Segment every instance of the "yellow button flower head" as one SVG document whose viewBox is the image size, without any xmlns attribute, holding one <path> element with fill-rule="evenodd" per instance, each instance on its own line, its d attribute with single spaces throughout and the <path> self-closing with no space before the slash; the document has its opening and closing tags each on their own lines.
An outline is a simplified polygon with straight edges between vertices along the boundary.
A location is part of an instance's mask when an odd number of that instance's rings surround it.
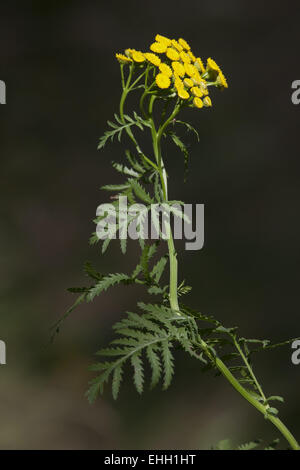
<svg viewBox="0 0 300 470">
<path fill-rule="evenodd" d="M 212 70 L 217 72 L 221 69 L 220 68 L 217 64 L 212 58 L 208 58 L 207 61 L 207 68 L 208 70 Z"/>
<path fill-rule="evenodd" d="M 163 43 L 159 42 L 155 42 L 151 44 L 150 49 L 152 51 L 156 53 L 162 53 L 166 52 L 167 48 L 167 45 Z"/>
<path fill-rule="evenodd" d="M 178 77 L 180 76 L 175 75 L 175 78 L 174 85 L 177 90 L 177 91 L 183 89 L 184 89 L 184 85 L 183 81 Z"/>
<path fill-rule="evenodd" d="M 177 61 L 173 61 L 172 63 L 172 67 L 174 71 L 178 76 L 183 77 L 184 77 L 185 73 L 185 70 L 184 65 Z"/>
<path fill-rule="evenodd" d="M 158 73 L 160 74 L 157 74 L 155 80 L 158 87 L 162 89 L 165 89 L 169 87 L 171 83 L 170 78 L 166 75 L 162 73 Z"/>
<path fill-rule="evenodd" d="M 176 91 L 178 92 L 178 96 L 182 99 L 186 100 L 187 99 L 191 96 L 189 94 L 184 88 L 180 88 Z"/>
<path fill-rule="evenodd" d="M 172 69 L 167 64 L 163 63 L 162 62 L 159 66 L 159 68 L 160 72 L 169 77 L 173 76 L 172 75 Z"/>
<path fill-rule="evenodd" d="M 178 42 L 182 47 L 188 51 L 190 50 L 190 46 L 189 45 L 184 39 L 180 38 L 179 38 Z"/>
<path fill-rule="evenodd" d="M 190 88 L 193 87 L 194 87 L 194 83 L 192 79 L 188 78 L 185 78 L 184 81 L 184 85 L 185 85 Z"/>
<path fill-rule="evenodd" d="M 222 88 L 228 88 L 227 80 L 226 79 L 224 75 L 220 69 L 217 79 L 217 84 Z"/>
<path fill-rule="evenodd" d="M 198 108 L 201 109 L 203 106 L 203 102 L 199 97 L 195 97 L 193 100 L 194 105 Z"/>
<path fill-rule="evenodd" d="M 209 107 L 213 106 L 212 105 L 212 104 L 211 100 L 209 96 L 206 96 L 203 100 L 203 102 L 204 106 Z"/>
<path fill-rule="evenodd" d="M 203 80 L 201 76 L 198 71 L 199 70 L 195 70 L 195 72 L 192 76 L 192 79 L 196 85 L 200 85 L 201 81 Z"/>
<path fill-rule="evenodd" d="M 204 95 L 208 95 L 207 85 L 205 80 L 203 79 L 202 79 L 199 84 L 199 88 L 200 88 Z"/>
<path fill-rule="evenodd" d="M 186 63 L 184 63 L 184 66 L 186 74 L 190 76 L 191 77 L 195 76 L 195 74 L 196 76 L 198 71 L 194 65 Z"/>
<path fill-rule="evenodd" d="M 196 58 L 190 49 L 188 52 L 187 52 L 192 62 L 195 62 L 196 60 Z"/>
<path fill-rule="evenodd" d="M 180 57 L 182 61 L 186 63 L 190 63 L 191 62 L 191 58 L 190 57 L 186 52 L 182 51 L 180 53 Z"/>
<path fill-rule="evenodd" d="M 143 53 L 139 51 L 133 50 L 131 54 L 131 56 L 134 62 L 141 63 L 145 61 L 145 58 Z"/>
<path fill-rule="evenodd" d="M 195 87 L 195 86 L 191 88 L 191 91 L 194 96 L 201 98 L 203 95 L 203 93 L 199 87 Z"/>
<path fill-rule="evenodd" d="M 171 41 L 174 48 L 177 49 L 178 52 L 180 52 L 184 49 L 183 48 L 175 39 L 171 39 L 173 40 Z"/>
<path fill-rule="evenodd" d="M 166 50 L 166 54 L 169 59 L 173 61 L 178 61 L 180 57 L 178 52 L 173 48 L 167 48 Z"/>
<path fill-rule="evenodd" d="M 199 57 L 197 58 L 196 58 L 194 63 L 195 67 L 199 70 L 200 73 L 204 73 L 205 72 L 205 68 L 203 63 L 200 57 Z"/>
<path fill-rule="evenodd" d="M 209 78 L 209 81 L 216 81 L 217 78 L 220 71 L 221 71 L 219 66 L 218 65 L 212 58 L 208 58 L 207 60 L 205 77 L 205 79 L 207 74 Z"/>
<path fill-rule="evenodd" d="M 125 51 L 125 55 L 130 58 L 131 58 L 132 54 L 132 52 L 135 50 L 133 49 L 127 48 Z"/>
<path fill-rule="evenodd" d="M 171 40 L 168 38 L 164 36 L 158 34 L 155 36 L 155 40 L 158 42 L 163 44 L 167 46 L 171 45 Z"/>
<path fill-rule="evenodd" d="M 132 62 L 132 60 L 128 57 L 125 55 L 118 53 L 117 52 L 116 57 L 119 62 L 124 64 Z"/>
<path fill-rule="evenodd" d="M 161 62 L 160 58 L 155 54 L 153 53 L 144 53 L 144 57 L 145 57 L 147 61 L 156 66 L 159 66 Z"/>
</svg>

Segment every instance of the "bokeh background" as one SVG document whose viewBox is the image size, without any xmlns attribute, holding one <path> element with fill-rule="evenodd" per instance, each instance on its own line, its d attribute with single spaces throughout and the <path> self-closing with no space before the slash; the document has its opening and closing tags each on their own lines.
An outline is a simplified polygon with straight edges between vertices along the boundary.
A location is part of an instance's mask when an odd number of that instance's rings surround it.
<svg viewBox="0 0 300 470">
<path fill-rule="evenodd" d="M 157 390 L 138 396 L 131 383 L 124 383 L 119 401 L 113 402 L 109 392 L 91 407 L 83 396 L 91 375 L 87 370 L 95 351 L 112 339 L 111 326 L 127 309 L 134 309 L 141 290 L 120 287 L 103 295 L 90 305 L 84 305 L 70 316 L 54 343 L 50 344 L 50 327 L 74 300 L 65 288 L 86 283 L 81 266 L 89 259 L 103 272 L 125 271 L 133 266 L 138 256 L 135 246 L 130 246 L 129 258 L 122 256 L 116 242 L 103 257 L 99 249 L 88 244 L 96 208 L 107 197 L 100 189 L 101 185 L 119 181 L 109 161 L 123 158 L 121 146 L 108 145 L 101 153 L 97 151 L 98 139 L 117 108 L 120 93 L 119 68 L 113 55 L 127 47 L 146 50 L 156 33 L 186 38 L 196 53 L 204 57 L 212 56 L 221 64 L 229 82 L 229 90 L 213 95 L 215 105 L 211 110 L 189 111 L 189 118 L 201 134 L 200 145 L 190 142 L 191 163 L 188 184 L 183 184 L 183 160 L 176 148 L 169 149 L 166 159 L 171 175 L 170 193 L 173 198 L 205 204 L 205 248 L 197 252 L 180 250 L 181 276 L 194 286 L 188 303 L 204 312 L 213 314 L 229 326 L 239 325 L 243 336 L 269 338 L 275 341 L 300 335 L 299 312 L 299 249 L 300 169 L 298 145 L 300 108 L 291 103 L 291 82 L 300 78 L 299 43 L 299 4 L 292 2 L 244 2 L 233 0 L 208 2 L 191 0 L 183 4 L 168 1 L 139 2 L 129 0 L 125 2 L 77 1 L 54 1 L 2 2 L 0 9 L 0 78 L 7 84 L 7 104 L 0 107 L 1 223 L 1 299 L 0 338 L 7 343 L 7 365 L 0 367 L 0 449 L 207 449 L 222 439 L 230 438 L 237 444 L 260 437 L 270 440 L 278 436 L 273 428 L 245 402 L 220 378 L 200 373 L 198 364 L 178 354 L 175 379 L 168 392 Z M 287 402 L 281 406 L 281 417 L 300 438 L 299 367 L 292 365 L 290 347 L 257 357 L 257 371 L 265 385 L 266 393 L 283 395 Z"/>
</svg>

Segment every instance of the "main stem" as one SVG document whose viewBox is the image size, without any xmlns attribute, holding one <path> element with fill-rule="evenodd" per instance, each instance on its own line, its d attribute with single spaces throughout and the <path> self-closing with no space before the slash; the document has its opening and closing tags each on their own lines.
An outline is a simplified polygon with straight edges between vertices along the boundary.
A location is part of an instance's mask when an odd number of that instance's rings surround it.
<svg viewBox="0 0 300 470">
<path fill-rule="evenodd" d="M 163 194 L 164 198 L 164 202 L 168 202 L 168 188 L 167 175 L 161 153 L 161 138 L 165 129 L 178 113 L 181 106 L 176 105 L 172 113 L 166 121 L 161 126 L 157 132 L 152 117 L 152 113 L 155 97 L 150 97 L 149 109 L 149 113 L 151 117 L 151 128 L 154 152 L 160 176 Z M 167 240 L 169 255 L 170 280 L 169 285 L 169 300 L 171 309 L 179 313 L 179 309 L 177 289 L 178 281 L 178 267 L 177 256 L 171 229 L 170 228 Z"/>
<path fill-rule="evenodd" d="M 169 292 L 170 307 L 177 312 L 179 312 L 178 296 L 177 292 L 178 278 L 178 265 L 177 256 L 175 248 L 171 228 L 170 230 L 169 237 L 167 241 L 169 254 L 170 279 Z M 166 172 L 164 171 L 162 176 L 164 180 L 166 190 L 167 192 L 167 181 Z M 167 197 L 166 200 L 167 202 Z"/>
</svg>

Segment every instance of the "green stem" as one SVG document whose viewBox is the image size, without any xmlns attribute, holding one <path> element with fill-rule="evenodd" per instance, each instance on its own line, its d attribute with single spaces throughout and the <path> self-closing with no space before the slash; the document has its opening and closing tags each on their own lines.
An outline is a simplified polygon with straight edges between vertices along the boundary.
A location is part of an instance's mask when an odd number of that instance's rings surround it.
<svg viewBox="0 0 300 470">
<path fill-rule="evenodd" d="M 124 71 L 124 64 L 120 64 L 120 68 L 121 78 L 122 89 L 124 90 L 125 86 Z"/>
<path fill-rule="evenodd" d="M 167 242 L 168 244 L 169 258 L 170 278 L 169 291 L 169 295 L 170 305 L 172 309 L 178 312 L 180 311 L 178 300 L 178 268 L 177 255 L 171 229 L 170 234 Z M 167 175 L 161 153 L 161 138 L 164 131 L 170 123 L 175 117 L 178 113 L 180 109 L 180 105 L 176 104 L 175 108 L 169 117 L 160 127 L 157 133 L 158 164 L 160 172 L 160 175 L 163 186 L 165 200 L 168 201 L 168 188 Z"/>
<path fill-rule="evenodd" d="M 243 361 L 246 366 L 249 373 L 252 378 L 261 397 L 264 402 L 266 402 L 266 397 L 251 367 L 242 349 L 236 339 L 234 341 L 235 346 L 239 353 Z M 269 408 L 269 406 L 267 403 L 266 407 Z"/>
<path fill-rule="evenodd" d="M 124 113 L 124 107 L 126 99 L 129 93 L 134 86 L 145 74 L 145 72 L 138 77 L 133 84 L 130 85 L 133 74 L 134 69 L 134 65 L 131 64 L 129 74 L 125 85 L 124 78 L 123 68 L 121 66 L 121 75 L 123 91 L 121 97 L 119 109 L 122 122 L 125 124 Z M 128 135 L 134 144 L 139 155 L 144 160 L 149 164 L 157 171 L 158 169 L 154 162 L 147 157 L 141 150 L 139 145 L 132 132 L 130 127 L 126 127 L 126 131 Z"/>
<path fill-rule="evenodd" d="M 158 131 L 156 131 L 152 114 L 155 97 L 154 95 L 150 97 L 149 112 L 154 153 L 158 166 L 162 187 L 164 199 L 164 203 L 168 201 L 168 189 L 167 176 L 161 154 L 161 139 L 163 132 L 179 111 L 180 107 L 178 103 L 169 117 L 160 127 Z M 169 254 L 169 266 L 170 272 L 169 293 L 170 308 L 179 313 L 178 295 L 177 291 L 178 287 L 178 267 L 177 256 L 171 229 L 170 230 L 169 237 L 167 241 Z"/>
<path fill-rule="evenodd" d="M 268 413 L 268 409 L 267 406 L 261 403 L 244 388 L 232 374 L 223 362 L 218 358 L 213 358 L 216 366 L 222 374 L 242 397 L 246 399 L 250 404 L 263 414 L 265 418 L 272 422 L 289 443 L 293 450 L 300 450 L 300 446 L 294 437 L 291 433 L 278 417 L 275 416 Z"/>
<path fill-rule="evenodd" d="M 158 132 L 158 140 L 160 140 L 165 130 L 170 123 L 176 116 L 180 110 L 181 106 L 181 104 L 180 103 L 176 103 L 176 104 L 173 111 L 169 117 L 161 126 Z"/>
<path fill-rule="evenodd" d="M 169 284 L 169 296 L 170 306 L 172 310 L 179 312 L 180 310 L 178 302 L 178 295 L 177 291 L 178 287 L 178 269 L 177 254 L 175 248 L 171 228 L 170 230 L 169 237 L 167 241 L 169 254 L 170 283 Z M 160 171 L 161 178 L 164 183 L 164 189 L 165 201 L 168 202 L 168 193 L 167 176 L 163 166 L 163 171 Z M 160 163 L 163 165 L 162 159 L 160 157 Z"/>
<path fill-rule="evenodd" d="M 141 74 L 140 74 L 138 78 L 132 83 L 128 89 L 130 92 L 135 86 L 141 79 L 146 73 L 146 71 L 145 71 Z"/>
<path fill-rule="evenodd" d="M 143 115 L 145 119 L 148 119 L 149 116 L 148 115 L 144 108 L 144 102 L 146 98 L 150 93 L 151 88 L 152 89 L 156 82 L 154 80 L 151 85 L 148 88 L 146 82 L 145 84 L 145 90 L 142 95 L 140 99 L 140 101 L 139 105 Z M 147 74 L 146 76 L 146 80 L 148 78 Z"/>
</svg>

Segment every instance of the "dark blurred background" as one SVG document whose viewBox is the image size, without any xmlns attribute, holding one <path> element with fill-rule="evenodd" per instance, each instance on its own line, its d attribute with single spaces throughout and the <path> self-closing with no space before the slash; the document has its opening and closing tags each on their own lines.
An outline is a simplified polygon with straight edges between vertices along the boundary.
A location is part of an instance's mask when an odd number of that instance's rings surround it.
<svg viewBox="0 0 300 470">
<path fill-rule="evenodd" d="M 7 364 L 0 369 L 0 448 L 122 449 L 207 448 L 227 437 L 237 444 L 256 438 L 271 439 L 278 436 L 273 428 L 220 378 L 199 372 L 199 364 L 180 354 L 177 359 L 175 380 L 167 393 L 158 389 L 138 397 L 131 383 L 124 383 L 119 401 L 113 403 L 109 391 L 91 407 L 83 396 L 91 375 L 87 370 L 95 351 L 112 339 L 111 326 L 127 309 L 134 309 L 141 290 L 119 287 L 75 311 L 64 325 L 55 342 L 50 345 L 50 327 L 74 300 L 67 287 L 86 283 L 81 266 L 90 259 L 101 272 L 125 271 L 133 266 L 137 257 L 136 246 L 130 246 L 129 258 L 121 255 L 117 242 L 102 257 L 98 247 L 90 247 L 88 243 L 96 207 L 108 197 L 99 189 L 102 184 L 117 182 L 118 177 L 110 167 L 110 160 L 123 159 L 121 146 L 108 145 L 101 153 L 97 151 L 98 139 L 118 106 L 120 91 L 119 68 L 113 54 L 128 47 L 147 50 L 156 33 L 187 40 L 196 54 L 205 58 L 211 56 L 222 66 L 230 87 L 225 93 L 213 92 L 214 107 L 210 110 L 189 110 L 188 118 L 200 131 L 200 144 L 190 143 L 191 163 L 188 184 L 183 184 L 183 160 L 176 148 L 169 151 L 166 159 L 171 175 L 171 198 L 205 204 L 205 248 L 197 252 L 180 250 L 181 275 L 195 288 L 186 302 L 205 313 L 213 314 L 228 326 L 239 325 L 242 336 L 268 338 L 276 341 L 300 335 L 299 312 L 299 248 L 300 168 L 298 146 L 300 108 L 291 103 L 291 82 L 300 78 L 299 43 L 299 5 L 295 2 L 243 2 L 239 1 L 129 2 L 55 1 L 2 2 L 0 9 L 0 78 L 7 84 L 7 104 L 0 107 L 1 199 L 1 309 L 0 338 L 7 343 Z M 256 369 L 265 386 L 266 393 L 283 395 L 287 402 L 281 406 L 281 417 L 300 439 L 299 367 L 292 365 L 290 347 L 258 356 Z"/>
</svg>

